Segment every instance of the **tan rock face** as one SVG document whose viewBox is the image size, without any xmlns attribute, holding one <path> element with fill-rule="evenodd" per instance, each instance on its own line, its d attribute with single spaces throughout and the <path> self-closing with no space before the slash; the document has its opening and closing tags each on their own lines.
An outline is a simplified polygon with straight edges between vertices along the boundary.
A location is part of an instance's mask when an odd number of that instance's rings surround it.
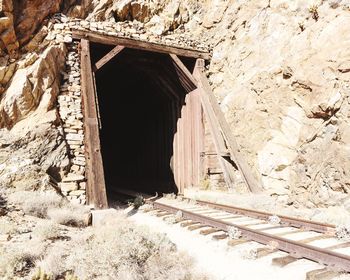
<svg viewBox="0 0 350 280">
<path fill-rule="evenodd" d="M 0 102 L 0 127 L 11 127 L 20 120 L 24 118 L 27 114 L 38 108 L 44 112 L 50 109 L 59 91 L 60 79 L 60 72 L 64 64 L 65 56 L 65 46 L 50 46 L 30 67 L 17 70 L 12 78 L 7 90 L 3 94 L 3 96 Z M 48 94 L 49 98 L 42 98 Z M 44 104 L 38 104 L 41 101 L 46 103 Z M 32 56 L 28 56 L 29 61 Z"/>
<path fill-rule="evenodd" d="M 35 0 L 31 1 L 15 1 L 13 7 L 14 5 L 15 28 L 19 43 L 22 44 L 28 41 L 30 37 L 34 32 L 42 23 L 43 19 L 49 15 L 55 13 L 59 11 L 62 0 Z"/>
<path fill-rule="evenodd" d="M 12 57 L 15 57 L 19 44 L 15 33 L 14 24 L 13 5 L 12 0 L 1 0 L 0 3 L 0 27 L 1 51 L 2 51 L 6 50 L 8 54 Z"/>
<path fill-rule="evenodd" d="M 334 8 L 328 3 L 318 3 L 318 20 L 313 19 L 308 10 L 310 1 L 271 1 L 269 8 L 266 1 L 252 1 L 250 3 L 230 5 L 224 12 L 221 21 L 216 23 L 203 16 L 203 25 L 208 31 L 201 33 L 202 38 L 212 42 L 214 38 L 219 42 L 214 49 L 213 58 L 209 71 L 212 85 L 232 126 L 233 131 L 253 167 L 261 177 L 265 188 L 269 193 L 278 195 L 282 200 L 311 206 L 318 205 L 326 206 L 342 202 L 348 191 L 350 176 L 344 171 L 350 167 L 347 154 L 349 150 L 348 129 L 350 122 L 348 113 L 350 89 L 348 72 L 349 50 L 345 43 L 350 41 L 350 30 L 344 27 L 350 23 L 349 8 L 340 1 L 338 7 Z M 197 33 L 202 28 L 197 25 Z"/>
<path fill-rule="evenodd" d="M 49 15 L 60 11 L 60 6 L 63 0 L 35 0 L 31 1 L 25 0 L 20 1 L 6 0 L 0 0 L 0 37 L 1 41 L 0 46 L 2 51 L 6 51 L 11 57 L 17 57 L 17 52 L 19 47 L 30 40 L 35 32 L 42 24 L 44 19 Z"/>
</svg>

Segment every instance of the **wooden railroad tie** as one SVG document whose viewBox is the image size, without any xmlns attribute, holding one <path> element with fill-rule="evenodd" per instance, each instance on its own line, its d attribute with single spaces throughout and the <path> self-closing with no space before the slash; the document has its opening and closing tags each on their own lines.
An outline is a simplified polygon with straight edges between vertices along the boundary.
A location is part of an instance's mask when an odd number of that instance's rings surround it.
<svg viewBox="0 0 350 280">
<path fill-rule="evenodd" d="M 282 257 L 279 257 L 272 259 L 272 264 L 280 267 L 283 267 L 300 259 L 289 255 L 286 256 Z"/>
<path fill-rule="evenodd" d="M 327 268 L 322 268 L 324 269 L 319 269 L 307 272 L 306 275 L 306 280 L 330 280 L 340 275 L 340 273 L 335 271 L 332 271 Z"/>
<path fill-rule="evenodd" d="M 207 235 L 221 231 L 222 231 L 222 230 L 215 228 L 211 228 L 207 229 L 204 229 L 200 231 L 200 234 L 203 235 Z"/>
</svg>

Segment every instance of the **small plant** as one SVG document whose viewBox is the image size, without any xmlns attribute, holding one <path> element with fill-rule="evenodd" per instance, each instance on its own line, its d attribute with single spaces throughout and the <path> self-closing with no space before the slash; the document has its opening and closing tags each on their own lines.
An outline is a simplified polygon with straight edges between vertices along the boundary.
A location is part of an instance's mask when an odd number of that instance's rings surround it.
<svg viewBox="0 0 350 280">
<path fill-rule="evenodd" d="M 168 224 L 175 224 L 176 222 L 176 217 L 172 215 L 167 217 L 163 220 Z"/>
<path fill-rule="evenodd" d="M 317 21 L 319 18 L 318 10 L 318 6 L 317 5 L 313 5 L 309 7 L 309 12 L 314 20 Z"/>
<path fill-rule="evenodd" d="M 303 32 L 305 30 L 305 26 L 304 22 L 299 22 L 298 25 L 301 31 Z"/>
<path fill-rule="evenodd" d="M 278 249 L 278 245 L 279 245 L 277 241 L 270 241 L 267 245 L 267 246 L 271 251 L 276 249 L 277 247 Z"/>
<path fill-rule="evenodd" d="M 39 268 L 36 273 L 32 276 L 32 280 L 53 280 L 53 278 L 52 274 L 48 274 L 44 272 L 41 268 Z"/>
<path fill-rule="evenodd" d="M 36 216 L 42 218 L 46 218 L 48 209 L 61 206 L 64 200 L 57 194 L 53 192 L 43 192 L 25 191 L 21 191 L 17 192 L 11 194 L 8 199 L 8 202 L 15 205 L 23 210 L 25 214 Z"/>
<path fill-rule="evenodd" d="M 136 209 L 140 208 L 143 204 L 144 206 L 145 201 L 142 195 L 138 195 L 132 202 L 133 203 L 128 204 L 134 207 Z"/>
<path fill-rule="evenodd" d="M 48 273 L 44 272 L 41 268 L 39 268 L 36 273 L 32 276 L 32 280 L 52 280 L 56 279 L 53 275 L 52 273 Z M 78 277 L 76 276 L 72 273 L 70 272 L 66 272 L 64 276 L 59 278 L 59 279 L 66 280 L 78 280 Z"/>
<path fill-rule="evenodd" d="M 176 199 L 176 197 L 177 197 L 175 193 L 171 193 L 167 194 L 164 194 L 164 198 L 172 200 Z"/>
<path fill-rule="evenodd" d="M 228 227 L 228 231 L 227 232 L 229 236 L 231 239 L 235 239 L 236 240 L 241 238 L 242 236 L 242 232 L 237 228 L 233 226 L 229 226 L 231 227 Z"/>
<path fill-rule="evenodd" d="M 340 225 L 336 227 L 336 232 L 335 234 L 338 239 L 343 240 L 350 240 L 350 224 L 348 225 Z"/>
<path fill-rule="evenodd" d="M 210 182 L 209 178 L 205 178 L 203 179 L 202 179 L 200 183 L 201 189 L 205 190 L 209 190 L 210 188 Z"/>
<path fill-rule="evenodd" d="M 175 217 L 177 219 L 182 219 L 183 217 L 183 212 L 180 210 L 176 212 Z"/>
<path fill-rule="evenodd" d="M 37 224 L 33 231 L 33 236 L 38 239 L 43 241 L 48 240 L 55 240 L 61 237 L 60 229 L 59 228 L 57 224 L 52 221 L 44 220 Z"/>
<path fill-rule="evenodd" d="M 44 245 L 36 240 L 31 240 L 20 246 L 17 246 L 13 244 L 9 245 L 5 250 L 0 252 L 0 279 L 19 279 L 18 276 L 21 279 L 31 271 L 35 266 L 35 261 L 42 257 L 44 252 Z"/>
<path fill-rule="evenodd" d="M 268 221 L 269 223 L 275 225 L 279 225 L 281 221 L 281 219 L 276 215 L 272 215 L 274 216 L 269 216 Z"/>
<path fill-rule="evenodd" d="M 147 212 L 154 210 L 154 206 L 151 204 L 147 204 L 149 203 L 142 205 L 140 208 L 142 211 Z"/>
<path fill-rule="evenodd" d="M 242 258 L 245 259 L 250 259 L 252 260 L 257 259 L 258 253 L 257 248 L 253 248 L 255 249 L 250 249 L 242 251 L 241 254 Z"/>
<path fill-rule="evenodd" d="M 50 219 L 59 224 L 64 225 L 70 226 L 81 227 L 87 226 L 90 224 L 91 220 L 91 214 L 89 208 L 85 206 L 79 205 L 68 204 L 63 208 L 53 208 L 48 210 L 47 215 Z"/>
<path fill-rule="evenodd" d="M 16 233 L 17 229 L 16 228 L 16 224 L 13 223 L 5 220 L 0 220 L 0 234 L 7 234 L 11 235 L 15 233 Z"/>
</svg>

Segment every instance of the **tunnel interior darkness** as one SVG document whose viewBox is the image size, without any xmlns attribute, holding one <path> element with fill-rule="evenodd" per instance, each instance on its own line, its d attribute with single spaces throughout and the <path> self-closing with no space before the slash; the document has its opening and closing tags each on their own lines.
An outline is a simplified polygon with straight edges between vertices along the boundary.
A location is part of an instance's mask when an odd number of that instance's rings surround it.
<svg viewBox="0 0 350 280">
<path fill-rule="evenodd" d="M 172 169 L 173 141 L 176 130 L 176 123 L 185 99 L 186 91 L 182 86 L 177 75 L 173 64 L 169 55 L 131 49 L 125 49 L 95 73 L 99 112 L 102 126 L 100 132 L 100 138 L 106 185 L 107 197 L 112 196 L 114 188 L 128 189 L 148 193 L 166 193 L 177 192 Z M 92 65 L 111 50 L 113 46 L 97 44 L 91 44 Z M 195 61 L 193 59 L 181 58 L 189 69 L 193 69 Z"/>
</svg>

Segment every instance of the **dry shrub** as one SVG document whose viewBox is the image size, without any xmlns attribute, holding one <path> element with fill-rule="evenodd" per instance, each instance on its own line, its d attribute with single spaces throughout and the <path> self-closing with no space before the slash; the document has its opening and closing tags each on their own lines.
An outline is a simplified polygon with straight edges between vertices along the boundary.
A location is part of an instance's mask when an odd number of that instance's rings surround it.
<svg viewBox="0 0 350 280">
<path fill-rule="evenodd" d="M 61 276 L 66 271 L 64 259 L 66 258 L 66 255 L 69 250 L 67 247 L 67 244 L 59 244 L 50 249 L 50 250 L 43 259 L 37 261 L 36 265 L 39 269 L 38 270 L 34 270 L 34 276 L 38 274 L 38 271 L 43 272 L 49 276 L 53 279 L 56 279 Z"/>
<path fill-rule="evenodd" d="M 4 219 L 0 219 L 0 234 L 13 234 L 17 232 L 17 228 L 16 230 L 17 225 L 14 223 L 10 221 L 8 221 Z"/>
<path fill-rule="evenodd" d="M 336 237 L 341 240 L 346 240 L 346 241 L 350 240 L 350 224 L 346 225 L 340 225 L 336 226 Z"/>
<path fill-rule="evenodd" d="M 70 226 L 82 227 L 88 225 L 90 221 L 90 211 L 89 207 L 80 205 L 69 204 L 65 204 L 62 208 L 53 208 L 48 210 L 47 214 L 48 218 L 49 218 L 59 224 Z"/>
<path fill-rule="evenodd" d="M 52 208 L 56 208 L 61 206 L 64 200 L 57 194 L 53 192 L 40 192 L 22 191 L 19 192 L 15 192 L 9 195 L 8 202 L 15 205 L 23 210 L 25 214 L 36 216 L 42 218 L 46 218 L 48 209 Z"/>
<path fill-rule="evenodd" d="M 29 273 L 35 266 L 35 261 L 42 257 L 45 249 L 45 247 L 43 243 L 36 240 L 31 240 L 22 244 L 12 244 L 8 246 L 0 252 L 0 279 L 19 279 L 16 277 L 23 277 L 29 274 Z"/>
<path fill-rule="evenodd" d="M 119 279 L 123 280 L 170 279 L 184 280 L 201 279 L 192 269 L 191 259 L 182 254 L 178 253 L 174 244 L 163 234 L 151 232 L 147 227 L 140 227 L 133 224 L 122 218 L 114 217 L 113 220 L 98 228 L 88 228 L 72 239 L 69 246 L 53 247 L 44 259 L 38 264 L 41 268 L 54 276 L 62 276 L 64 272 L 69 271 L 73 272 L 79 279 Z"/>
<path fill-rule="evenodd" d="M 257 248 L 252 248 L 254 249 L 246 249 L 241 251 L 241 255 L 243 259 L 248 259 L 253 260 L 257 258 L 258 254 Z"/>
<path fill-rule="evenodd" d="M 169 254 L 169 251 L 163 248 L 156 253 L 150 256 L 147 260 L 145 264 L 144 275 L 145 279 L 169 280 L 188 279 L 208 279 L 203 275 L 194 275 L 193 270 L 193 261 L 188 255 L 176 252 Z"/>
<path fill-rule="evenodd" d="M 21 191 L 13 193 L 9 196 L 9 202 L 15 205 L 23 210 L 25 214 L 36 216 L 42 218 L 49 218 L 59 224 L 73 226 L 86 226 L 89 224 L 90 210 L 87 206 L 78 205 L 74 205 L 69 203 L 56 193 L 52 192 L 39 192 Z"/>
<path fill-rule="evenodd" d="M 229 226 L 227 230 L 227 232 L 230 238 L 233 239 L 240 239 L 242 236 L 242 232 L 237 228 L 233 226 Z"/>
<path fill-rule="evenodd" d="M 38 222 L 33 231 L 33 237 L 38 239 L 42 241 L 49 240 L 53 240 L 57 239 L 61 237 L 61 234 L 59 226 L 54 222 L 49 220 L 43 220 L 39 222 Z"/>
<path fill-rule="evenodd" d="M 281 222 L 281 220 L 277 215 L 273 215 L 268 217 L 268 222 L 273 225 L 279 225 Z"/>
</svg>

